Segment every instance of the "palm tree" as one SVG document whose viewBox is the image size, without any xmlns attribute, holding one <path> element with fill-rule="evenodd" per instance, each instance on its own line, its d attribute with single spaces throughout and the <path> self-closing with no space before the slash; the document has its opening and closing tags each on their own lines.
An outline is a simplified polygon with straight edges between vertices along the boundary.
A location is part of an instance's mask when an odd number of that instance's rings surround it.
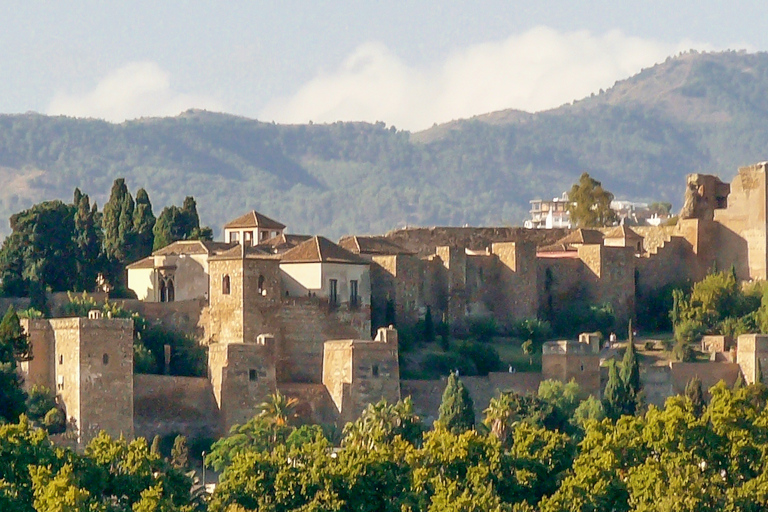
<svg viewBox="0 0 768 512">
<path fill-rule="evenodd" d="M 267 399 L 259 407 L 260 412 L 259 416 L 265 420 L 269 424 L 275 427 L 285 427 L 290 425 L 297 416 L 295 409 L 299 399 L 292 397 L 287 397 L 278 390 L 274 393 L 269 395 Z"/>
<path fill-rule="evenodd" d="M 483 422 L 500 441 L 504 446 L 510 433 L 515 412 L 512 406 L 511 394 L 502 392 L 498 398 L 492 398 L 488 407 L 484 410 L 485 416 Z"/>
</svg>

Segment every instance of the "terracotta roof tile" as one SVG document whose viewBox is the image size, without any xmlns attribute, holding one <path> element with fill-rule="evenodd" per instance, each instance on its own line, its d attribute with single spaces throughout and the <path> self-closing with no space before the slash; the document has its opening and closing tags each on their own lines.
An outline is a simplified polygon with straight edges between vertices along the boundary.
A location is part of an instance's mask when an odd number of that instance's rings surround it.
<svg viewBox="0 0 768 512">
<path fill-rule="evenodd" d="M 392 255 L 415 254 L 415 253 L 382 236 L 349 236 L 342 238 L 339 242 L 339 246 L 353 253 L 360 254 L 387 255 Z"/>
<path fill-rule="evenodd" d="M 315 236 L 283 254 L 281 258 L 281 263 L 312 263 L 316 262 L 337 263 L 360 264 L 369 264 L 369 262 L 334 243 L 324 237 L 319 236 Z"/>
<path fill-rule="evenodd" d="M 604 238 L 621 239 L 638 239 L 642 240 L 644 238 L 629 227 L 624 225 L 622 225 L 609 230 L 605 233 Z"/>
<path fill-rule="evenodd" d="M 143 269 L 154 268 L 154 259 L 152 256 L 148 256 L 131 264 L 126 267 L 128 269 Z"/>
<path fill-rule="evenodd" d="M 286 226 L 281 223 L 253 210 L 225 224 L 224 228 L 247 228 L 256 227 L 268 229 L 284 229 Z"/>
</svg>

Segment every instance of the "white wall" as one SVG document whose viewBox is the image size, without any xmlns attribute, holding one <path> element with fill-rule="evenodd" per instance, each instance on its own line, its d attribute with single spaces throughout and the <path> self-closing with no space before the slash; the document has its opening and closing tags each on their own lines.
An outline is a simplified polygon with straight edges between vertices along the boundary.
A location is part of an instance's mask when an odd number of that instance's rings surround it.
<svg viewBox="0 0 768 512">
<path fill-rule="evenodd" d="M 153 302 L 157 301 L 156 294 L 156 287 L 154 281 L 154 276 L 155 270 L 152 268 L 140 268 L 138 269 L 128 269 L 128 288 L 132 290 L 136 293 L 138 299 L 144 301 Z"/>
</svg>

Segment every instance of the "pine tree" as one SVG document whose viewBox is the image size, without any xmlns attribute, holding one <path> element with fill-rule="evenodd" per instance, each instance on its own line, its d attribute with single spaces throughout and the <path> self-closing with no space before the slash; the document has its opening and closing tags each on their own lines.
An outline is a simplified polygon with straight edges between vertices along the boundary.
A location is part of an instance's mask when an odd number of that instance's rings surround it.
<svg viewBox="0 0 768 512">
<path fill-rule="evenodd" d="M 173 447 L 171 453 L 171 464 L 178 469 L 183 469 L 188 467 L 189 457 L 189 449 L 186 441 L 186 437 L 180 435 L 175 438 Z"/>
<path fill-rule="evenodd" d="M 702 381 L 696 376 L 686 385 L 685 392 L 685 396 L 691 401 L 694 414 L 696 417 L 700 417 L 704 410 L 706 405 L 702 388 Z"/>
<path fill-rule="evenodd" d="M 137 261 L 150 255 L 153 249 L 154 236 L 153 231 L 156 221 L 148 194 L 144 188 L 141 188 L 137 191 L 133 216 L 133 224 L 135 232 L 134 249 L 130 260 Z"/>
<path fill-rule="evenodd" d="M 475 417 L 472 399 L 461 380 L 452 372 L 449 376 L 439 409 L 439 414 L 438 423 L 452 432 L 456 434 L 472 429 L 475 423 Z"/>
</svg>

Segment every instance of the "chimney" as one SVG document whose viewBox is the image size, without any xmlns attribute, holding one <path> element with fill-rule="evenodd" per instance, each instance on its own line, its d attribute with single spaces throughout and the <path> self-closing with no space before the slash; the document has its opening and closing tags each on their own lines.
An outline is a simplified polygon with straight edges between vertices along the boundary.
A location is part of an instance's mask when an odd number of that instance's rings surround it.
<svg viewBox="0 0 768 512">
<path fill-rule="evenodd" d="M 382 327 L 378 329 L 375 341 L 382 342 L 386 344 L 391 344 L 397 346 L 398 342 L 398 334 L 396 330 L 392 324 L 388 327 Z"/>
</svg>

